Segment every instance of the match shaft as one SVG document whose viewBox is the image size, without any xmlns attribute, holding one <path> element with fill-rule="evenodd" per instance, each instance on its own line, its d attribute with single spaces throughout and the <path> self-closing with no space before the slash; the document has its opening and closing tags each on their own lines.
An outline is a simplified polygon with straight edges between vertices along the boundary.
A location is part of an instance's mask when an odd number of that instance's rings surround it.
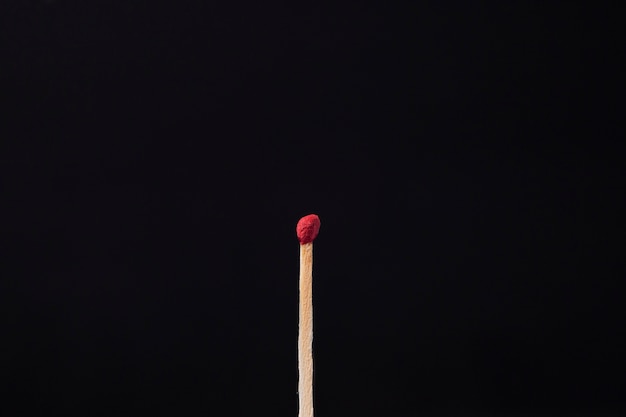
<svg viewBox="0 0 626 417">
<path fill-rule="evenodd" d="M 313 330 L 312 278 L 313 246 L 312 242 L 300 245 L 300 263 L 299 290 L 300 294 L 299 311 L 298 359 L 299 373 L 299 382 L 298 386 L 299 400 L 299 417 L 313 417 L 313 354 L 312 350 Z"/>
</svg>

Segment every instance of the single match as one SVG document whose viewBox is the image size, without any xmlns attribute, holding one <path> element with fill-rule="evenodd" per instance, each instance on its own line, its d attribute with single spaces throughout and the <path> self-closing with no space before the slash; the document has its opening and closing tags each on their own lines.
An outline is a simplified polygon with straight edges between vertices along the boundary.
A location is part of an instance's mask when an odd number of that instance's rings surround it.
<svg viewBox="0 0 626 417">
<path fill-rule="evenodd" d="M 311 214 L 301 218 L 297 224 L 296 230 L 298 239 L 300 243 L 299 305 L 298 363 L 299 377 L 298 385 L 299 405 L 299 417 L 313 417 L 313 354 L 312 350 L 313 332 L 312 276 L 313 254 L 313 241 L 317 236 L 320 226 L 319 216 Z"/>
</svg>

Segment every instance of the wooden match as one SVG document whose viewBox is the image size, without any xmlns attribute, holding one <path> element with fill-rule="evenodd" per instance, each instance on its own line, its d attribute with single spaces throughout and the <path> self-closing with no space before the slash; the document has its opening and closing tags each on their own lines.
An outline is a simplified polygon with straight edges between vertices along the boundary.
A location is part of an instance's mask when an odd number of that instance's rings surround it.
<svg viewBox="0 0 626 417">
<path fill-rule="evenodd" d="M 313 354 L 312 350 L 313 332 L 312 276 L 313 254 L 313 241 L 319 232 L 320 224 L 319 217 L 313 213 L 300 219 L 297 225 L 296 230 L 300 244 L 299 305 L 298 363 L 299 377 L 298 385 L 299 405 L 299 417 L 313 417 Z"/>
</svg>

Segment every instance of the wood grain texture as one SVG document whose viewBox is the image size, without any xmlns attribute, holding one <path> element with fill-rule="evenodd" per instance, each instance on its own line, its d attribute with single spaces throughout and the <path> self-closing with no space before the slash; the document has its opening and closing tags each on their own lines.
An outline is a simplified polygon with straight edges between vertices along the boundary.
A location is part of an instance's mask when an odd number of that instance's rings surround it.
<svg viewBox="0 0 626 417">
<path fill-rule="evenodd" d="M 298 386 L 299 400 L 299 417 L 313 417 L 313 354 L 312 350 L 313 330 L 312 276 L 313 250 L 313 243 L 300 244 L 300 265 L 299 288 L 300 297 L 299 306 L 299 325 L 298 348 L 299 382 Z"/>
</svg>

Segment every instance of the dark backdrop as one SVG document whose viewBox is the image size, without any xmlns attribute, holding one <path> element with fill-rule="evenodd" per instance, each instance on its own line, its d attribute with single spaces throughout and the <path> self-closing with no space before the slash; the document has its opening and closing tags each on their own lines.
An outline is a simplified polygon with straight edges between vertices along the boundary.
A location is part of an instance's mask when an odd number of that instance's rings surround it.
<svg viewBox="0 0 626 417">
<path fill-rule="evenodd" d="M 3 129 L 1 148 L 2 213 L 1 342 L 2 416 L 297 415 L 297 302 L 298 246 L 294 228 L 299 217 L 314 212 L 322 218 L 314 265 L 316 413 L 320 416 L 581 416 L 626 413 L 625 386 L 624 229 L 619 226 L 624 207 L 621 69 L 623 26 L 617 8 L 571 2 L 418 2 L 406 7 L 369 3 L 343 5 L 210 2 L 3 1 L 1 18 Z"/>
</svg>

